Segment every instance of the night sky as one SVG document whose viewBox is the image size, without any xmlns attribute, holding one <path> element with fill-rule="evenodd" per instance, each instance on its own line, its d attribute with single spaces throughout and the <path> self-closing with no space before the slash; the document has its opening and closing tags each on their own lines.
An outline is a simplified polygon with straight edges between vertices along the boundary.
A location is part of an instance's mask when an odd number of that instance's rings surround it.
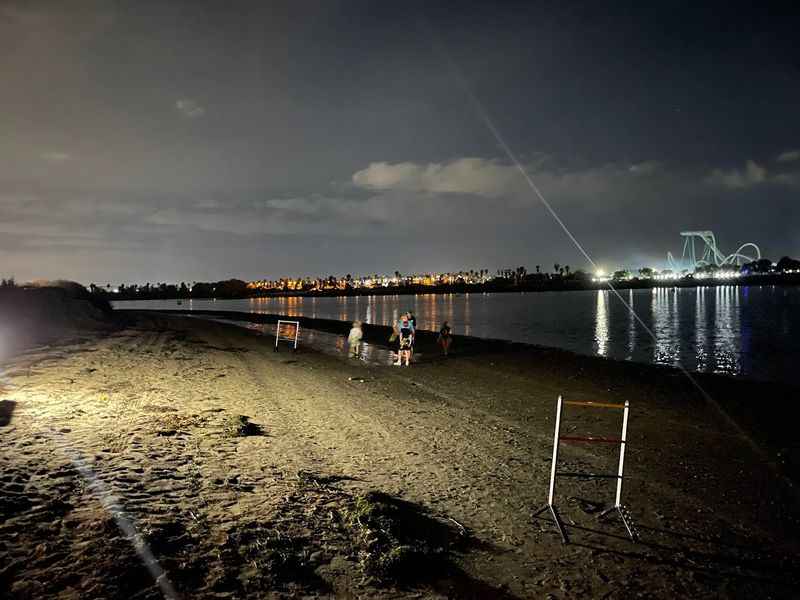
<svg viewBox="0 0 800 600">
<path fill-rule="evenodd" d="M 605 266 L 663 266 L 666 251 L 681 252 L 681 229 L 712 229 L 728 253 L 747 240 L 758 243 L 768 258 L 800 254 L 800 17 L 771 3 L 632 3 L 526 2 L 492 3 L 334 2 L 0 2 L 0 275 L 23 279 L 64 277 L 85 282 L 142 282 L 431 271 L 563 264 L 586 269 L 586 262 L 526 185 L 480 117 L 483 109 L 563 220 L 598 263 Z"/>
</svg>

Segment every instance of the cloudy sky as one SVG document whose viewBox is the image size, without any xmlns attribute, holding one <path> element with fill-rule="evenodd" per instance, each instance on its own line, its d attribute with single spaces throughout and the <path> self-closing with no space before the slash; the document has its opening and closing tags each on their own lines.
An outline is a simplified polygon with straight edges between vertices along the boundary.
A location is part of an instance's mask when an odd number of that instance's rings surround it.
<svg viewBox="0 0 800 600">
<path fill-rule="evenodd" d="M 562 219 L 595 260 L 603 266 L 661 264 L 668 249 L 679 253 L 681 229 L 713 229 L 725 250 L 754 240 L 770 258 L 800 254 L 800 57 L 796 37 L 800 19 L 770 3 L 654 3 L 462 2 L 446 9 L 433 3 L 346 1 L 294 2 L 0 1 L 0 275 L 21 279 L 65 277 L 87 282 L 162 281 L 484 268 L 564 264 L 581 269 L 587 264 L 528 187 L 482 118 L 488 116 Z"/>
</svg>

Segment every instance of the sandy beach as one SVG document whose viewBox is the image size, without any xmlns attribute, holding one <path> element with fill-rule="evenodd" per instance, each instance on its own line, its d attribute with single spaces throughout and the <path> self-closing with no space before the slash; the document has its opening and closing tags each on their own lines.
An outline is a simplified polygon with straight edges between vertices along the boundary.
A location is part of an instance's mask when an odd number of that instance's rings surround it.
<svg viewBox="0 0 800 600">
<path fill-rule="evenodd" d="M 588 358 L 548 349 L 476 347 L 443 361 L 432 352 L 408 369 L 370 365 L 308 350 L 273 352 L 272 340 L 238 327 L 176 315 L 127 314 L 113 330 L 95 332 L 27 351 L 5 361 L 0 382 L 0 596 L 18 598 L 518 598 L 791 598 L 800 595 L 797 488 L 792 484 L 798 453 L 787 408 L 798 396 L 796 388 L 706 376 L 697 379 L 713 400 L 709 401 L 676 370 Z M 545 503 L 550 467 L 556 397 L 560 394 L 573 401 L 631 402 L 623 497 L 641 538 L 632 543 L 618 518 L 596 518 L 614 499 L 613 479 L 560 478 L 556 497 L 572 542 L 565 546 L 549 518 L 532 516 Z M 563 444 L 559 468 L 572 472 L 616 472 L 616 445 Z M 562 426 L 564 434 L 616 437 L 621 423 L 620 412 L 567 407 Z"/>
</svg>

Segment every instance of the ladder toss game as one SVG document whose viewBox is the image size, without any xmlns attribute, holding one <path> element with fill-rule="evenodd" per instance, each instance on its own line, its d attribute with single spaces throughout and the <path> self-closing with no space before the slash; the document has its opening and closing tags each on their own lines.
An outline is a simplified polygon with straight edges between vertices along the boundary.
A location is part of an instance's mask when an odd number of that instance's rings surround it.
<svg viewBox="0 0 800 600">
<path fill-rule="evenodd" d="M 281 340 L 292 344 L 293 351 L 297 351 L 300 324 L 299 321 L 282 320 L 277 320 L 274 351 L 278 353 L 279 343 Z"/>
<path fill-rule="evenodd" d="M 632 541 L 638 541 L 638 534 L 628 510 L 621 502 L 622 484 L 624 476 L 624 462 L 627 439 L 627 431 L 630 402 L 618 403 L 564 401 L 559 394 L 557 402 L 552 460 L 547 502 L 544 506 L 534 513 L 533 518 L 549 510 L 564 544 L 569 541 L 565 528 L 555 502 L 555 487 L 556 479 L 560 477 L 573 477 L 609 479 L 616 479 L 616 491 L 614 504 L 600 513 L 599 518 L 603 518 L 612 512 L 616 511 L 623 523 Z M 619 444 L 620 449 L 617 474 L 581 473 L 558 471 L 557 467 L 560 442 L 574 442 Z M 620 438 L 610 438 L 590 436 L 562 436 L 560 432 L 563 405 L 591 408 L 622 409 L 623 413 L 622 429 Z"/>
</svg>

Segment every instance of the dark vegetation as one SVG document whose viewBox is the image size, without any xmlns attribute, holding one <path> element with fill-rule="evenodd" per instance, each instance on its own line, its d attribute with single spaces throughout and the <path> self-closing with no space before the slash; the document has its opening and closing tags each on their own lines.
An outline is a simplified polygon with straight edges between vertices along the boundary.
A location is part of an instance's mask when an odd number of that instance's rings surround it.
<svg viewBox="0 0 800 600">
<path fill-rule="evenodd" d="M 107 298 L 90 293 L 87 289 L 77 283 L 66 281 L 43 282 L 33 285 L 20 286 L 10 279 L 0 281 L 0 329 L 4 334 L 4 343 L 0 349 L 0 358 L 17 350 L 40 343 L 46 343 L 70 332 L 84 331 L 110 326 L 113 310 Z"/>
<path fill-rule="evenodd" d="M 63 305 L 72 301 L 85 301 L 105 315 L 110 315 L 113 309 L 107 296 L 100 294 L 94 293 L 76 282 L 65 280 L 41 281 L 23 285 L 17 284 L 12 276 L 11 278 L 0 280 L 0 298 L 9 307 L 13 304 L 36 304 L 39 299 L 47 297 L 54 298 L 60 298 Z"/>
<path fill-rule="evenodd" d="M 538 264 L 531 273 L 523 266 L 512 269 L 500 269 L 492 276 L 487 269 L 463 271 L 435 276 L 403 275 L 396 270 L 389 284 L 371 287 L 364 284 L 365 278 L 341 277 L 329 276 L 325 278 L 284 278 L 273 281 L 248 282 L 235 279 L 214 282 L 123 284 L 113 291 L 110 285 L 102 286 L 91 285 L 90 290 L 94 296 L 115 300 L 176 299 L 205 298 L 234 299 L 255 297 L 290 296 L 388 295 L 430 293 L 462 293 L 587 290 L 607 287 L 608 281 L 598 281 L 589 273 L 556 263 L 551 272 L 544 272 Z M 615 271 L 609 278 L 616 288 L 648 288 L 667 284 L 688 287 L 698 285 L 696 273 L 710 277 L 702 280 L 702 285 L 715 285 L 714 275 L 719 271 L 732 271 L 711 265 L 699 269 L 694 273 L 673 273 L 669 270 L 662 271 L 661 275 L 675 275 L 667 282 L 657 279 L 658 273 L 647 267 L 634 272 L 623 270 Z M 719 280 L 723 284 L 800 284 L 800 261 L 784 256 L 774 265 L 770 259 L 761 259 L 737 268 L 739 278 Z M 378 279 L 377 274 L 366 277 Z"/>
<path fill-rule="evenodd" d="M 354 497 L 344 506 L 341 512 L 343 523 L 350 531 L 358 553 L 360 567 L 365 575 L 383 581 L 406 581 L 418 575 L 444 570 L 442 563 L 446 558 L 446 553 L 459 543 L 467 531 L 454 522 L 450 523 L 432 517 L 416 505 L 375 491 Z"/>
<path fill-rule="evenodd" d="M 104 287 L 91 284 L 88 288 L 93 295 L 113 300 L 134 299 L 177 299 L 200 298 L 213 298 L 230 299 L 247 297 L 253 295 L 249 289 L 247 282 L 236 279 L 214 282 L 193 282 L 189 284 L 183 281 L 179 284 L 163 283 L 137 285 L 127 284 L 121 284 L 116 292 L 112 290 L 110 284 Z"/>
</svg>

